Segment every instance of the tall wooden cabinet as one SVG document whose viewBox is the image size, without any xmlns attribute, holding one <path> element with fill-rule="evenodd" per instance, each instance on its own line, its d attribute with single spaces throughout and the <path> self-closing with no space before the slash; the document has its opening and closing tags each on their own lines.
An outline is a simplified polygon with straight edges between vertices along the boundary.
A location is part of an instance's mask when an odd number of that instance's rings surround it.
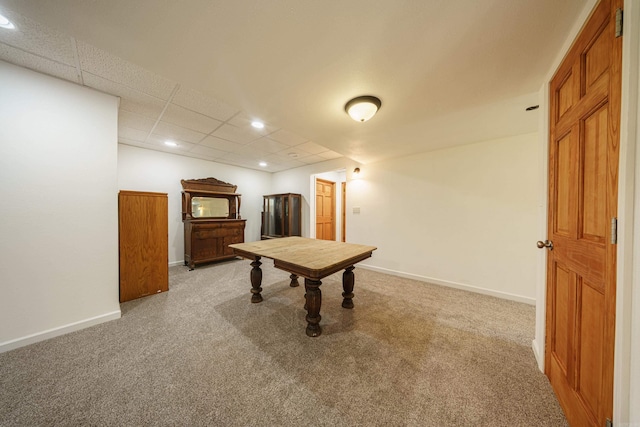
<svg viewBox="0 0 640 427">
<path fill-rule="evenodd" d="M 263 239 L 293 236 L 301 236 L 301 211 L 302 199 L 300 194 L 289 193 L 264 195 L 263 198 L 263 210 L 262 215 L 261 238 Z"/>
<path fill-rule="evenodd" d="M 119 254 L 120 288 L 120 303 L 152 294 L 168 291 L 168 208 L 167 193 L 162 193 L 127 191 L 119 191 Z"/>
<path fill-rule="evenodd" d="M 192 269 L 198 264 L 213 261 L 234 258 L 235 256 L 229 245 L 235 243 L 244 243 L 245 220 L 241 219 L 240 212 L 241 195 L 235 192 L 237 187 L 213 178 L 205 178 L 193 180 L 182 180 L 182 217 L 184 225 L 184 263 Z"/>
</svg>

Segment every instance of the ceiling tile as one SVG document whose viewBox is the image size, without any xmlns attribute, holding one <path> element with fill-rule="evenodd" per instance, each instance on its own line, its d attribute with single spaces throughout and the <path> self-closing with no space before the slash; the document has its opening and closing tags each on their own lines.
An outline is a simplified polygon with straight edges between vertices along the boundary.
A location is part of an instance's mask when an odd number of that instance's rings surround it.
<svg viewBox="0 0 640 427">
<path fill-rule="evenodd" d="M 176 138 L 172 140 L 178 144 L 176 147 L 167 146 L 164 142 L 168 139 L 163 136 L 157 134 L 153 134 L 145 141 L 149 144 L 153 144 L 156 148 L 160 148 L 164 151 L 171 151 L 178 152 L 189 151 L 193 149 L 196 145 L 183 140 L 181 140 Z"/>
<path fill-rule="evenodd" d="M 118 115 L 118 124 L 120 128 L 122 126 L 143 131 L 150 132 L 155 124 L 156 120 L 152 119 L 136 113 L 125 110 L 121 108 Z"/>
<path fill-rule="evenodd" d="M 119 125 L 118 128 L 118 136 L 123 138 L 129 140 L 144 142 L 146 139 L 149 133 L 148 131 L 143 131 L 141 130 Z"/>
<path fill-rule="evenodd" d="M 89 73 L 83 72 L 84 85 L 88 86 L 106 93 L 121 97 L 120 109 L 124 109 L 133 112 L 155 119 L 157 119 L 163 110 L 167 102 L 160 99 L 143 93 L 130 88 L 126 86 Z"/>
<path fill-rule="evenodd" d="M 315 155 L 309 155 L 307 156 L 298 158 L 297 160 L 303 163 L 308 164 L 312 164 L 321 162 L 326 160 L 319 156 Z"/>
<path fill-rule="evenodd" d="M 201 114 L 189 110 L 171 103 L 162 116 L 162 121 L 167 122 L 193 130 L 207 134 L 212 132 L 222 124 L 222 122 Z"/>
<path fill-rule="evenodd" d="M 199 143 L 205 136 L 205 134 L 162 121 L 159 121 L 153 132 L 154 135 L 164 140 L 169 139 L 173 139 L 191 143 Z"/>
<path fill-rule="evenodd" d="M 282 143 L 291 146 L 295 146 L 303 143 L 307 141 L 307 139 L 288 131 L 281 129 L 267 136 L 271 139 Z"/>
<path fill-rule="evenodd" d="M 232 152 L 238 149 L 244 145 L 232 142 L 226 140 L 211 136 L 207 136 L 205 139 L 200 142 L 200 144 L 211 148 L 228 152 Z"/>
<path fill-rule="evenodd" d="M 75 68 L 76 63 L 73 48 L 72 38 L 60 32 L 51 29 L 21 15 L 3 8 L 3 14 L 14 23 L 16 29 L 9 31 L 4 30 L 0 32 L 0 42 L 4 43 L 20 50 L 34 54 Z"/>
<path fill-rule="evenodd" d="M 252 128 L 255 132 L 261 135 L 267 135 L 276 132 L 277 128 L 266 123 L 257 117 L 253 117 L 248 114 L 244 112 L 241 112 L 226 122 L 230 124 L 241 128 L 250 127 L 253 121 L 259 121 L 264 124 L 264 128 L 260 129 L 256 128 Z"/>
<path fill-rule="evenodd" d="M 38 72 L 66 80 L 76 83 L 80 82 L 79 81 L 76 68 L 71 66 L 66 65 L 25 52 L 2 43 L 0 43 L 0 59 L 19 66 L 31 69 Z"/>
<path fill-rule="evenodd" d="M 205 95 L 195 90 L 181 86 L 172 99 L 172 103 L 221 121 L 226 121 L 235 115 L 239 110 L 215 99 Z"/>
<path fill-rule="evenodd" d="M 320 153 L 316 154 L 320 157 L 321 157 L 326 160 L 338 158 L 344 156 L 339 153 L 330 150 Z"/>
<path fill-rule="evenodd" d="M 122 137 L 119 134 L 118 141 L 121 144 L 139 147 L 154 150 L 156 150 L 157 146 L 153 144 L 151 144 L 141 141 L 137 141 L 129 139 Z"/>
<path fill-rule="evenodd" d="M 266 156 L 264 160 L 269 164 L 276 164 L 281 166 L 285 166 L 287 168 L 292 168 L 302 166 L 306 165 L 305 164 L 294 159 L 282 157 L 277 155 L 273 154 Z"/>
<path fill-rule="evenodd" d="M 289 147 L 288 146 L 279 142 L 270 139 L 265 137 L 263 137 L 247 145 L 250 148 L 254 148 L 258 151 L 270 153 L 276 153 L 285 149 Z"/>
<path fill-rule="evenodd" d="M 250 148 L 249 144 L 244 146 L 241 146 L 232 152 L 231 154 L 236 154 L 248 159 L 255 160 L 261 160 L 268 155 L 268 153 L 256 150 L 255 148 Z"/>
<path fill-rule="evenodd" d="M 258 165 L 258 159 L 256 158 L 247 158 L 247 156 L 242 155 L 235 153 L 227 153 L 220 159 L 238 164 L 245 164 L 245 163 Z"/>
<path fill-rule="evenodd" d="M 276 153 L 279 156 L 286 159 L 286 158 L 299 161 L 301 157 L 309 156 L 310 154 L 295 147 L 288 147 Z"/>
<path fill-rule="evenodd" d="M 240 128 L 227 124 L 225 124 L 212 133 L 212 135 L 233 142 L 244 144 L 248 143 L 260 137 L 258 133 L 251 129 L 247 128 Z"/>
<path fill-rule="evenodd" d="M 308 153 L 313 154 L 319 154 L 319 153 L 327 151 L 329 149 L 310 141 L 296 146 L 296 148 L 300 149 Z"/>
<path fill-rule="evenodd" d="M 102 50 L 83 42 L 78 41 L 78 52 L 82 70 L 95 75 L 101 76 L 109 80 L 126 86 L 130 88 L 151 96 L 164 100 L 168 100 L 176 86 L 175 82 L 166 79 Z"/>
<path fill-rule="evenodd" d="M 163 110 L 163 107 L 159 105 L 150 103 L 140 103 L 136 101 L 132 101 L 127 98 L 121 98 L 120 103 L 119 110 L 122 111 L 122 110 L 130 112 L 147 117 L 155 122 L 161 114 Z"/>
<path fill-rule="evenodd" d="M 203 156 L 207 158 L 214 159 L 221 158 L 228 153 L 226 152 L 200 145 L 196 145 L 189 152 L 192 153 Z"/>
</svg>

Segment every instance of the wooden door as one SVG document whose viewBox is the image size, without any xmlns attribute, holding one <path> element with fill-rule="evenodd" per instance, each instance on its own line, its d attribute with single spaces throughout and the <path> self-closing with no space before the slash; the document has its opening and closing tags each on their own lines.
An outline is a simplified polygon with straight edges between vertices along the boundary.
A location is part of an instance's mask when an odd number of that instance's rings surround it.
<svg viewBox="0 0 640 427">
<path fill-rule="evenodd" d="M 606 420 L 612 418 L 616 264 L 615 246 L 612 242 L 612 218 L 616 218 L 620 105 L 621 38 L 615 38 L 615 9 L 621 6 L 622 0 L 602 0 L 596 7 L 553 78 L 550 86 L 549 193 L 548 234 L 553 247 L 548 251 L 547 272 L 545 371 L 572 426 L 606 426 Z"/>
<path fill-rule="evenodd" d="M 329 240 L 335 240 L 335 183 L 333 182 L 320 179 L 316 179 L 316 239 Z"/>
<path fill-rule="evenodd" d="M 168 205 L 166 193 L 160 193 L 125 191 L 119 191 L 119 261 L 120 283 L 120 302 L 122 302 L 168 290 Z"/>
</svg>

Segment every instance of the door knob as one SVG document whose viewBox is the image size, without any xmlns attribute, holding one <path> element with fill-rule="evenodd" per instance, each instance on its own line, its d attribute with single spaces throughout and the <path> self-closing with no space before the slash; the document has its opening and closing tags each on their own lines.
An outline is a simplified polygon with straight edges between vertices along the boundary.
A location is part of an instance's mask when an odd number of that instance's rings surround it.
<svg viewBox="0 0 640 427">
<path fill-rule="evenodd" d="M 546 248 L 550 250 L 553 250 L 553 242 L 549 240 L 544 240 L 546 241 L 538 241 L 537 243 L 537 247 L 541 249 L 544 248 Z"/>
</svg>

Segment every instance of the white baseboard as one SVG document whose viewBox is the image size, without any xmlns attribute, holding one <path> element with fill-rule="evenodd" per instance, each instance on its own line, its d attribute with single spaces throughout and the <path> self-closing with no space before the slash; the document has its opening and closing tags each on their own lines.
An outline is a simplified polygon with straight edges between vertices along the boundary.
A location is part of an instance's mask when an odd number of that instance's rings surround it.
<svg viewBox="0 0 640 427">
<path fill-rule="evenodd" d="M 508 293 L 474 286 L 460 283 L 454 282 L 408 273 L 398 271 L 364 264 L 358 264 L 358 267 L 406 278 L 459 289 L 492 296 L 499 298 L 520 302 L 535 306 L 536 302 L 535 298 L 526 297 Z"/>
<path fill-rule="evenodd" d="M 169 262 L 169 267 L 181 265 L 184 265 L 184 261 L 182 260 L 178 261 Z"/>
<path fill-rule="evenodd" d="M 34 334 L 8 341 L 0 343 L 0 353 L 1 353 L 31 344 L 79 330 L 105 322 L 118 319 L 121 317 L 121 311 L 119 310 L 108 313 L 62 326 Z"/>
<path fill-rule="evenodd" d="M 544 355 L 542 355 L 540 350 L 541 350 L 538 344 L 536 339 L 532 340 L 532 348 L 538 367 L 540 371 L 544 373 Z"/>
</svg>

